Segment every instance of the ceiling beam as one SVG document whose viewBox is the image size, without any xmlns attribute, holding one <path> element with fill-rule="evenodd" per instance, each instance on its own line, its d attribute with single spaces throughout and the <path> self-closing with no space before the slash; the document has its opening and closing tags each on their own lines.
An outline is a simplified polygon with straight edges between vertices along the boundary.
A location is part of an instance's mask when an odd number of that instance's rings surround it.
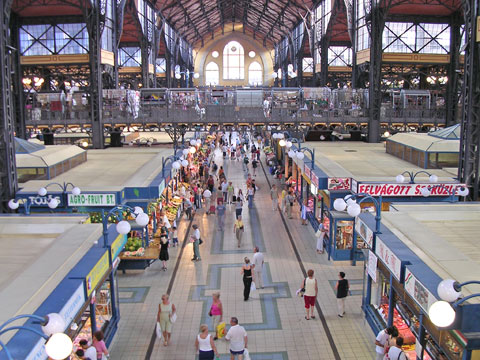
<svg viewBox="0 0 480 360">
<path fill-rule="evenodd" d="M 284 16 L 285 12 L 289 5 L 288 6 L 288 2 L 283 8 L 279 14 L 277 18 L 270 28 L 270 29 L 264 38 L 264 44 L 266 40 L 272 33 L 273 35 L 273 31 L 278 22 L 282 20 L 279 20 Z"/>
</svg>

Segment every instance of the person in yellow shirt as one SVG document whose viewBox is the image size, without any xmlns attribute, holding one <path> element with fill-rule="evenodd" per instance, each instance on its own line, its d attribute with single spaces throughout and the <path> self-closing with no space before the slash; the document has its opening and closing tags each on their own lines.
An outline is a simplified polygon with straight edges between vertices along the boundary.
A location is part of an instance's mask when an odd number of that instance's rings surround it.
<svg viewBox="0 0 480 360">
<path fill-rule="evenodd" d="M 241 243 L 244 231 L 244 224 L 240 215 L 235 222 L 234 224 L 234 228 L 233 230 L 236 236 L 236 237 L 238 244 L 238 248 L 242 247 L 241 246 Z"/>
<path fill-rule="evenodd" d="M 281 196 L 281 204 L 282 212 L 285 213 L 286 209 L 286 201 L 287 191 L 285 187 L 282 191 Z"/>
</svg>

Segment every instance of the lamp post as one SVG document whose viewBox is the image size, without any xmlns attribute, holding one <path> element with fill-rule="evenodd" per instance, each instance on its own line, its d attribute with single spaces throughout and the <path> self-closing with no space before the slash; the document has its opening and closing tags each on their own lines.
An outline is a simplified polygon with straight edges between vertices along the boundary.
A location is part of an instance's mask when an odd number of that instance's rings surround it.
<svg viewBox="0 0 480 360">
<path fill-rule="evenodd" d="M 456 315 L 456 309 L 466 301 L 475 297 L 480 297 L 480 293 L 472 294 L 462 298 L 461 289 L 464 286 L 472 284 L 480 284 L 480 281 L 476 280 L 468 281 L 461 283 L 459 283 L 451 279 L 447 279 L 440 282 L 437 289 L 438 294 L 441 300 L 434 303 L 429 307 L 428 313 L 430 320 L 438 327 L 448 327 L 455 321 Z"/>
<path fill-rule="evenodd" d="M 71 186 L 73 195 L 81 195 L 81 189 L 70 182 L 61 184 L 60 183 L 52 182 L 43 187 L 39 188 L 37 192 L 38 196 L 46 196 L 48 192 L 47 188 L 53 185 L 59 186 L 62 190 L 62 195 L 64 203 L 64 208 L 68 207 L 67 206 L 67 202 L 65 198 L 69 186 Z M 17 210 L 20 204 L 24 205 L 26 215 L 30 215 L 30 209 L 33 202 L 31 199 L 11 199 L 8 203 L 9 208 L 13 210 Z M 47 202 L 48 207 L 53 210 L 58 207 L 59 203 L 57 199 L 53 198 Z"/>
<path fill-rule="evenodd" d="M 459 196 L 464 196 L 462 197 L 468 196 L 469 192 L 469 190 L 466 186 L 462 185 L 455 185 L 450 187 L 450 188 L 442 184 L 438 184 L 430 186 L 424 187 L 420 189 L 421 194 L 425 197 L 429 197 L 434 189 L 441 189 L 446 190 L 449 194 L 449 201 L 453 203 L 454 201 L 455 203 L 455 197 L 458 193 Z"/>
<path fill-rule="evenodd" d="M 139 226 L 144 227 L 148 224 L 149 220 L 148 216 L 141 207 L 137 207 L 133 208 L 129 206 L 125 205 L 121 205 L 115 207 L 105 214 L 105 212 L 102 208 L 102 223 L 103 227 L 104 247 L 107 247 L 108 241 L 108 220 L 111 215 L 115 216 L 119 221 L 116 226 L 116 229 L 118 233 L 125 235 L 129 233 L 131 229 L 131 225 L 128 221 L 121 219 L 124 210 L 130 211 L 131 214 L 135 215 L 135 221 Z"/>
<path fill-rule="evenodd" d="M 73 347 L 72 340 L 67 335 L 63 333 L 66 327 L 65 321 L 62 316 L 56 313 L 51 313 L 44 317 L 36 315 L 19 315 L 7 321 L 0 325 L 0 336 L 9 331 L 19 330 L 25 330 L 34 333 L 42 338 L 46 340 L 45 346 L 45 350 L 49 358 L 56 360 L 62 360 L 66 358 L 71 354 Z M 41 331 L 32 327 L 26 326 L 8 326 L 19 319 L 32 319 L 41 325 Z M 5 343 L 0 340 L 0 344 L 9 360 L 14 360 L 10 351 Z"/>
<path fill-rule="evenodd" d="M 311 156 L 311 170 L 314 170 L 315 162 L 315 149 L 312 150 L 306 147 L 299 147 L 297 151 L 291 150 L 288 151 L 288 155 L 292 158 L 296 158 L 300 160 L 303 160 L 305 156 L 304 151 L 308 152 Z M 285 144 L 286 147 L 289 144 Z"/>
<path fill-rule="evenodd" d="M 408 175 L 410 184 L 414 184 L 415 182 L 415 178 L 420 174 L 424 174 L 428 176 L 429 176 L 429 182 L 434 183 L 438 182 L 438 176 L 423 170 L 417 172 L 409 171 L 405 171 L 402 173 L 396 176 L 396 182 L 399 183 L 404 183 L 406 179 L 404 175 Z"/>
</svg>

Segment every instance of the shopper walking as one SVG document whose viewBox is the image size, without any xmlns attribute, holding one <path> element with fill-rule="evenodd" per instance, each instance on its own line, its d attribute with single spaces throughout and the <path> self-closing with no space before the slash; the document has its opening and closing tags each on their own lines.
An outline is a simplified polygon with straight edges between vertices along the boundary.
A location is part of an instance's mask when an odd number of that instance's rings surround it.
<svg viewBox="0 0 480 360">
<path fill-rule="evenodd" d="M 248 171 L 248 167 L 249 161 L 248 156 L 246 153 L 243 158 L 243 168 L 244 172 L 247 172 Z"/>
<path fill-rule="evenodd" d="M 252 169 L 253 175 L 255 178 L 256 174 L 256 170 L 258 166 L 258 162 L 256 158 L 257 157 L 253 158 L 252 163 Z"/>
<path fill-rule="evenodd" d="M 216 355 L 218 358 L 218 353 L 215 345 L 211 336 L 208 332 L 208 327 L 205 323 L 200 326 L 200 334 L 197 335 L 195 342 L 195 346 L 199 354 L 198 360 L 213 360 Z"/>
<path fill-rule="evenodd" d="M 231 353 L 230 359 L 233 360 L 238 356 L 238 360 L 242 360 L 244 352 L 248 345 L 248 340 L 247 333 L 244 328 L 238 324 L 238 320 L 235 316 L 230 319 L 230 324 L 231 326 L 225 337 L 226 341 L 230 341 L 230 355 Z"/>
<path fill-rule="evenodd" d="M 243 205 L 243 194 L 241 189 L 239 189 L 238 194 L 236 200 L 235 210 L 237 219 L 242 215 Z"/>
<path fill-rule="evenodd" d="M 232 182 L 229 182 L 227 188 L 227 204 L 231 204 L 233 203 L 234 189 Z"/>
<path fill-rule="evenodd" d="M 235 234 L 237 241 L 238 248 L 240 248 L 244 231 L 244 225 L 241 215 L 240 217 L 239 215 L 234 224 L 234 228 L 233 230 Z"/>
<path fill-rule="evenodd" d="M 167 270 L 166 264 L 169 259 L 169 255 L 168 251 L 169 243 L 168 238 L 164 236 L 163 235 L 160 239 L 160 244 L 159 248 L 160 248 L 159 260 L 163 261 L 162 262 L 162 270 L 165 271 Z"/>
<path fill-rule="evenodd" d="M 210 208 L 211 204 L 211 198 L 212 194 L 210 190 L 208 189 L 206 189 L 203 193 L 203 197 L 205 201 L 206 213 L 208 216 Z"/>
<path fill-rule="evenodd" d="M 217 330 L 218 325 L 222 322 L 223 316 L 223 306 L 221 301 L 220 300 L 220 293 L 215 291 L 212 295 L 213 301 L 208 315 L 212 317 L 215 334 L 214 340 L 218 340 L 218 328 Z"/>
<path fill-rule="evenodd" d="M 207 186 L 209 191 L 212 193 L 214 190 L 215 181 L 212 175 L 209 175 L 207 182 Z"/>
<path fill-rule="evenodd" d="M 286 201 L 286 209 L 287 215 L 289 219 L 292 219 L 292 211 L 294 204 L 295 198 L 293 195 L 292 191 L 289 191 L 285 201 Z"/>
<path fill-rule="evenodd" d="M 263 277 L 264 255 L 259 251 L 259 247 L 255 246 L 254 250 L 253 261 L 254 276 L 256 288 L 259 289 L 263 289 L 264 288 L 263 279 Z"/>
<path fill-rule="evenodd" d="M 159 308 L 157 316 L 157 322 L 159 322 L 163 335 L 164 342 L 164 346 L 169 345 L 171 336 L 172 326 L 172 322 L 173 324 L 172 318 L 176 312 L 175 305 L 169 301 L 169 294 L 165 294 L 161 297 L 162 301 L 159 305 Z"/>
<path fill-rule="evenodd" d="M 347 279 L 345 279 L 345 273 L 343 272 L 339 272 L 339 279 L 336 284 L 337 298 L 338 312 L 338 316 L 342 318 L 345 314 L 345 300 L 348 294 L 349 290 L 349 283 Z"/>
<path fill-rule="evenodd" d="M 187 219 L 190 220 L 192 219 L 192 210 L 193 206 L 191 201 L 190 200 L 188 196 L 184 199 L 184 204 L 185 212 Z"/>
<path fill-rule="evenodd" d="M 223 202 L 225 203 L 227 202 L 228 190 L 228 184 L 225 178 L 221 183 L 220 189 L 221 189 L 223 197 Z"/>
<path fill-rule="evenodd" d="M 251 208 L 252 210 L 253 206 L 254 190 L 252 185 L 251 184 L 248 188 L 247 192 L 248 202 L 248 206 L 250 210 Z"/>
<path fill-rule="evenodd" d="M 243 275 L 244 291 L 244 301 L 248 301 L 250 293 L 251 285 L 251 284 L 253 280 L 252 265 L 250 264 L 250 260 L 247 256 L 244 259 L 245 264 L 242 267 L 241 274 Z"/>
<path fill-rule="evenodd" d="M 223 202 L 224 201 L 220 201 L 216 208 L 218 223 L 218 229 L 221 231 L 225 230 L 224 229 L 225 218 L 226 208 Z"/>
<path fill-rule="evenodd" d="M 377 334 L 375 342 L 376 348 L 376 360 L 383 360 L 385 355 L 385 346 L 387 343 L 390 337 L 391 336 L 396 333 L 398 337 L 398 331 L 396 327 L 395 326 L 391 326 L 384 329 L 382 330 Z"/>
<path fill-rule="evenodd" d="M 283 213 L 287 212 L 286 211 L 286 201 L 288 193 L 287 192 L 287 191 L 285 187 L 282 191 L 281 196 L 281 208 Z"/>
<path fill-rule="evenodd" d="M 199 261 L 201 260 L 200 255 L 199 248 L 201 236 L 200 231 L 197 224 L 194 224 L 193 226 L 194 232 L 192 236 L 194 253 L 192 260 L 193 261 Z"/>
<path fill-rule="evenodd" d="M 272 210 L 275 211 L 277 210 L 278 206 L 278 192 L 277 188 L 275 184 L 273 184 L 270 190 L 270 192 L 272 203 Z"/>
<path fill-rule="evenodd" d="M 316 249 L 318 254 L 322 254 L 324 251 L 324 239 L 326 232 L 327 234 L 327 230 L 325 227 L 323 223 L 322 223 L 320 224 L 319 225 L 317 231 L 315 235 L 317 239 Z"/>
<path fill-rule="evenodd" d="M 301 208 L 301 215 L 302 225 L 307 225 L 307 199 L 304 199 Z"/>
<path fill-rule="evenodd" d="M 102 331 L 97 331 L 93 334 L 92 343 L 93 347 L 95 347 L 97 356 L 97 359 L 102 359 L 103 355 L 104 355 L 109 358 L 109 353 L 105 343 L 104 340 L 104 335 Z"/>
<path fill-rule="evenodd" d="M 318 286 L 317 281 L 314 277 L 314 270 L 310 269 L 307 272 L 307 278 L 304 279 L 302 286 L 305 290 L 304 295 L 304 300 L 306 312 L 305 320 L 310 320 L 310 318 L 315 318 L 314 313 L 315 304 L 316 298 L 318 294 Z"/>
</svg>

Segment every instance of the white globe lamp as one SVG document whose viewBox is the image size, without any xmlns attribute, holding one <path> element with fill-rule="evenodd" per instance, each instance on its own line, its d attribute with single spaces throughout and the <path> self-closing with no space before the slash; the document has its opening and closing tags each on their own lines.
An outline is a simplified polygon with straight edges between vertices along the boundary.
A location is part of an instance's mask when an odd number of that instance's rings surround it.
<svg viewBox="0 0 480 360">
<path fill-rule="evenodd" d="M 429 181 L 430 183 L 434 183 L 438 182 L 438 176 L 433 174 L 429 176 Z"/>
<path fill-rule="evenodd" d="M 187 167 L 189 164 L 188 160 L 183 160 L 182 159 L 181 164 L 183 167 Z"/>
<path fill-rule="evenodd" d="M 396 182 L 399 183 L 403 183 L 405 182 L 405 178 L 404 176 L 400 174 L 401 175 L 397 175 L 396 178 Z"/>
<path fill-rule="evenodd" d="M 191 139 L 190 141 L 190 145 L 193 146 L 197 145 L 196 144 L 196 139 Z"/>
<path fill-rule="evenodd" d="M 447 279 L 443 280 L 438 284 L 437 289 L 438 294 L 441 299 L 447 302 L 453 302 L 457 300 L 461 295 L 461 293 L 456 290 L 454 284 L 455 286 L 456 281 L 452 279 Z"/>
<path fill-rule="evenodd" d="M 275 132 L 272 136 L 273 139 L 277 139 L 278 138 L 278 134 L 276 133 Z"/>
<path fill-rule="evenodd" d="M 195 154 L 196 150 L 196 149 L 193 145 L 190 149 L 190 153 L 193 154 Z"/>
<path fill-rule="evenodd" d="M 177 80 L 181 79 L 181 74 L 180 73 L 176 73 L 175 76 L 175 77 Z"/>
<path fill-rule="evenodd" d="M 289 150 L 288 152 L 288 156 L 291 158 L 293 158 L 295 156 L 295 152 L 293 150 Z"/>
<path fill-rule="evenodd" d="M 299 160 L 303 160 L 305 156 L 304 153 L 299 151 L 299 152 L 296 153 L 296 156 Z"/>
<path fill-rule="evenodd" d="M 278 133 L 278 138 L 280 139 L 284 139 L 284 134 L 282 133 Z"/>
<path fill-rule="evenodd" d="M 287 148 L 291 148 L 292 146 L 293 145 L 291 141 L 286 141 L 286 146 Z"/>
<path fill-rule="evenodd" d="M 15 199 L 11 199 L 8 203 L 9 208 L 13 210 L 14 210 L 18 209 L 19 205 L 19 202 L 16 202 Z"/>
<path fill-rule="evenodd" d="M 80 195 L 81 193 L 81 189 L 78 187 L 74 187 L 72 190 L 72 194 L 76 196 Z"/>
<path fill-rule="evenodd" d="M 42 188 L 39 188 L 38 192 L 37 192 L 39 196 L 45 196 L 47 193 L 47 189 L 44 187 L 40 187 Z"/>
<path fill-rule="evenodd" d="M 454 322 L 455 318 L 455 311 L 449 303 L 445 301 L 437 301 L 431 305 L 428 312 L 429 317 L 433 324 L 434 324 L 438 327 L 448 327 Z"/>
<path fill-rule="evenodd" d="M 200 74 L 198 73 L 194 73 L 193 77 L 196 79 L 198 79 L 200 76 Z"/>
<path fill-rule="evenodd" d="M 179 161 L 176 161 L 172 163 L 172 168 L 176 170 L 180 169 L 181 165 Z"/>
<path fill-rule="evenodd" d="M 202 142 L 199 138 L 196 142 L 196 146 L 201 146 Z"/>
<path fill-rule="evenodd" d="M 57 313 L 51 313 L 46 316 L 47 320 L 46 324 L 41 327 L 43 333 L 49 336 L 50 336 L 56 333 L 60 333 L 64 331 L 66 327 L 66 325 L 65 321 L 63 317 Z"/>
<path fill-rule="evenodd" d="M 469 189 L 466 187 L 460 187 L 458 190 L 458 194 L 461 196 L 468 196 L 469 192 Z"/>
<path fill-rule="evenodd" d="M 187 156 L 189 153 L 189 149 L 183 149 L 183 151 L 182 152 L 184 156 Z"/>
<path fill-rule="evenodd" d="M 420 189 L 420 191 L 422 195 L 422 196 L 426 197 L 430 196 L 431 192 L 431 191 L 428 187 L 424 187 Z"/>
<path fill-rule="evenodd" d="M 353 217 L 357 217 L 361 212 L 361 208 L 359 204 L 355 203 L 348 205 L 347 209 L 347 213 L 351 216 Z"/>
<path fill-rule="evenodd" d="M 130 222 L 123 220 L 117 223 L 119 224 L 116 225 L 116 229 L 119 234 L 127 234 L 130 232 L 131 228 Z"/>
<path fill-rule="evenodd" d="M 146 213 L 142 213 L 137 215 L 135 220 L 138 225 L 143 227 L 147 225 L 149 222 L 149 217 Z"/>
<path fill-rule="evenodd" d="M 284 147 L 286 144 L 285 140 L 281 139 L 279 142 L 279 145 L 282 147 Z"/>
<path fill-rule="evenodd" d="M 138 206 L 135 206 L 134 209 L 134 214 L 137 215 L 138 215 L 144 212 L 143 208 Z"/>
<path fill-rule="evenodd" d="M 356 203 L 355 200 L 354 201 L 351 195 L 349 195 L 345 197 L 344 200 L 346 201 L 347 205 L 350 205 Z"/>
<path fill-rule="evenodd" d="M 56 333 L 50 337 L 45 345 L 45 350 L 48 357 L 54 360 L 62 360 L 67 358 L 70 356 L 73 349 L 73 345 L 72 341 L 69 336 L 63 333 Z"/>
<path fill-rule="evenodd" d="M 54 209 L 58 207 L 59 203 L 59 201 L 57 199 L 53 198 L 52 199 L 51 198 L 49 202 L 48 200 L 48 206 L 50 209 Z"/>
<path fill-rule="evenodd" d="M 204 191 L 203 196 L 209 198 L 207 197 L 211 197 L 212 194 L 210 190 L 208 190 L 208 189 Z"/>
<path fill-rule="evenodd" d="M 340 198 L 335 200 L 333 206 L 335 210 L 340 211 L 344 211 L 347 206 L 346 202 L 342 199 Z"/>
</svg>

